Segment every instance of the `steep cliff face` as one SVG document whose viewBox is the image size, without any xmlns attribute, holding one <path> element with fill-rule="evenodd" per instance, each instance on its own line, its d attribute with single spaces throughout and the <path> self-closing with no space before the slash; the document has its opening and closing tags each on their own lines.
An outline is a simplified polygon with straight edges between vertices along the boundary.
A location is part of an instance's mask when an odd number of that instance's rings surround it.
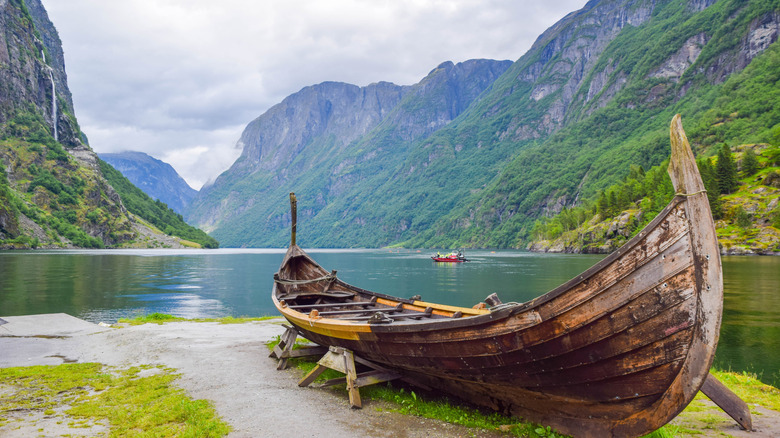
<svg viewBox="0 0 780 438">
<path fill-rule="evenodd" d="M 244 151 L 234 165 L 217 179 L 214 185 L 203 189 L 193 202 L 188 214 L 190 220 L 209 231 L 229 245 L 267 245 L 279 240 L 285 213 L 278 211 L 277 198 L 286 191 L 295 190 L 311 193 L 312 206 L 302 211 L 309 218 L 315 218 L 324 207 L 370 177 L 376 178 L 378 174 L 369 169 L 374 164 L 400 160 L 413 142 L 426 137 L 451 122 L 510 65 L 510 61 L 472 60 L 457 64 L 450 62 L 442 63 L 419 83 L 412 86 L 403 86 L 382 82 L 363 87 L 340 83 L 328 82 L 305 88 L 286 99 L 249 124 L 238 142 Z M 274 236 L 270 235 L 263 227 L 274 229 Z M 257 215 L 264 218 L 262 225 L 258 224 Z"/>
<path fill-rule="evenodd" d="M 363 87 L 337 82 L 326 82 L 318 85 L 306 87 L 285 99 L 249 124 L 238 141 L 243 147 L 243 152 L 234 169 L 239 172 L 273 171 L 284 170 L 295 173 L 308 170 L 315 162 L 321 161 L 322 147 L 326 147 L 328 153 L 337 153 L 352 141 L 370 131 L 401 99 L 409 88 L 384 82 Z"/>
<path fill-rule="evenodd" d="M 655 1 L 634 0 L 630 1 L 599 1 L 593 0 L 580 10 L 569 14 L 539 37 L 530 50 L 513 66 L 510 79 L 514 84 L 502 99 L 511 98 L 511 94 L 518 93 L 525 99 L 528 106 L 533 106 L 536 110 L 531 118 L 520 114 L 513 118 L 502 134 L 502 139 L 518 141 L 543 137 L 558 129 L 564 122 L 576 94 L 586 82 L 591 83 L 589 76 L 605 49 L 624 28 L 640 26 L 650 18 L 656 5 Z M 599 93 L 599 83 L 587 88 L 591 97 Z M 618 90 L 612 90 L 612 96 Z M 609 99 L 608 95 L 602 102 Z"/>
<path fill-rule="evenodd" d="M 53 247 L 96 247 L 125 245 L 139 238 L 140 233 L 155 235 L 127 212 L 119 195 L 103 176 L 96 156 L 83 139 L 74 115 L 71 95 L 68 87 L 62 48 L 59 37 L 40 0 L 0 0 L 0 167 L 0 248 Z M 155 236 L 144 241 L 141 246 L 161 244 Z"/>
<path fill-rule="evenodd" d="M 175 170 L 171 165 L 141 152 L 124 152 L 120 153 L 99 153 L 99 158 L 108 163 L 154 200 L 160 200 L 177 213 L 181 214 L 197 192 L 189 186 L 186 182 Z"/>
<path fill-rule="evenodd" d="M 0 0 L 0 74 L 0 123 L 6 122 L 19 110 L 26 110 L 31 104 L 43 115 L 53 134 L 56 126 L 59 141 L 66 147 L 79 147 L 81 143 L 78 126 L 73 115 L 72 99 L 68 89 L 61 43 L 58 35 L 39 0 Z M 56 107 L 56 113 L 52 110 Z"/>
</svg>

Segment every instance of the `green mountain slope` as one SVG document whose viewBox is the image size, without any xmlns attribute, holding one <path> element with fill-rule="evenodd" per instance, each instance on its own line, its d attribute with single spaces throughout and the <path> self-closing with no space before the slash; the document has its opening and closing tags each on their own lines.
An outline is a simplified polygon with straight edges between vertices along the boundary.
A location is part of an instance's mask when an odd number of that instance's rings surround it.
<svg viewBox="0 0 780 438">
<path fill-rule="evenodd" d="M 723 254 L 780 254 L 780 147 L 766 144 L 737 145 L 735 154 L 721 147 L 716 158 L 703 156 L 698 162 L 715 220 L 720 247 Z M 553 217 L 535 221 L 531 234 L 533 240 L 527 247 L 533 251 L 560 252 L 610 253 L 624 243 L 655 217 L 675 194 L 666 172 L 668 161 L 645 172 L 635 165 L 624 181 L 610 187 L 596 198 L 574 209 L 566 209 Z M 720 164 L 729 161 L 739 166 L 725 171 Z M 780 129 L 774 135 L 776 145 L 780 142 Z M 733 186 L 724 182 L 732 179 L 737 183 Z M 752 156 L 753 165 L 748 164 Z M 732 160 L 726 159 L 731 154 Z"/>
<path fill-rule="evenodd" d="M 106 179 L 75 118 L 65 72 L 63 52 L 57 32 L 39 0 L 10 0 L 0 3 L 0 249 L 82 247 L 89 248 L 118 247 L 201 246 L 164 234 L 165 231 L 212 246 L 217 245 L 213 239 L 186 226 L 177 215 L 162 205 L 134 195 L 133 188 L 117 182 L 121 189 L 119 195 Z M 127 202 L 133 215 L 125 207 L 123 200 Z"/>
<path fill-rule="evenodd" d="M 194 242 L 205 248 L 218 248 L 219 244 L 216 240 L 201 230 L 189 225 L 183 220 L 182 216 L 171 209 L 162 201 L 154 200 L 132 183 L 118 171 L 105 161 L 99 160 L 100 171 L 113 188 L 117 191 L 128 211 L 144 219 L 166 234 Z"/>
<path fill-rule="evenodd" d="M 207 230 L 224 244 L 231 246 L 283 246 L 287 243 L 289 214 L 285 201 L 288 192 L 295 191 L 300 195 L 301 237 L 307 245 L 332 246 L 375 246 L 387 241 L 386 232 L 376 232 L 377 222 L 369 224 L 361 217 L 343 218 L 365 203 L 374 205 L 370 197 L 361 196 L 367 189 L 376 188 L 390 178 L 409 155 L 413 144 L 445 126 L 462 111 L 510 65 L 509 61 L 472 60 L 457 64 L 445 61 L 416 85 L 403 87 L 387 83 L 374 84 L 361 88 L 349 84 L 325 83 L 306 88 L 290 96 L 249 125 L 239 141 L 245 146 L 242 155 L 233 166 L 219 177 L 213 186 L 202 189 L 192 204 L 186 218 Z"/>
<path fill-rule="evenodd" d="M 589 101 L 585 99 L 593 90 L 593 81 L 583 83 L 574 98 L 564 127 L 546 139 L 521 150 L 487 189 L 450 213 L 433 228 L 406 242 L 409 246 L 478 246 L 521 247 L 527 239 L 534 220 L 579 204 L 626 175 L 631 164 L 648 168 L 668 157 L 668 122 L 674 113 L 682 113 L 690 138 L 699 151 L 717 143 L 769 142 L 772 130 L 780 121 L 777 79 L 778 49 L 776 38 L 763 41 L 765 51 L 748 60 L 750 44 L 765 25 L 776 29 L 780 1 L 721 1 L 695 14 L 684 2 L 668 2 L 655 8 L 652 18 L 644 25 L 625 29 L 611 42 L 590 74 L 591 79 L 598 76 L 600 67 L 611 71 L 601 90 L 607 90 L 622 82 L 622 87 L 603 108 L 595 109 L 598 93 Z M 688 50 L 699 45 L 700 55 L 677 76 L 653 75 L 680 51 Z"/>
</svg>

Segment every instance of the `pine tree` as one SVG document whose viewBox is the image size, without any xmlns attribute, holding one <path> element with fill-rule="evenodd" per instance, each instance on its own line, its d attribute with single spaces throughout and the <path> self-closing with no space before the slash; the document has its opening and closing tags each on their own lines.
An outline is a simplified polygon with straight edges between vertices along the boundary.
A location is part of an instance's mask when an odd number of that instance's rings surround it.
<svg viewBox="0 0 780 438">
<path fill-rule="evenodd" d="M 716 172 L 720 194 L 729 194 L 736 190 L 739 186 L 736 164 L 735 163 L 730 148 L 724 143 L 720 150 L 718 151 L 716 168 Z"/>
<path fill-rule="evenodd" d="M 759 167 L 759 163 L 756 155 L 752 149 L 747 149 L 744 153 L 741 163 L 742 171 L 744 176 L 750 176 L 756 173 Z"/>
<path fill-rule="evenodd" d="M 718 219 L 722 218 L 723 214 L 722 207 L 720 200 L 720 193 L 715 168 L 712 164 L 709 158 L 704 158 L 697 161 L 697 165 L 706 190 L 709 203 L 713 218 Z"/>
<path fill-rule="evenodd" d="M 605 220 L 608 216 L 608 212 L 609 208 L 607 195 L 602 191 L 600 194 L 596 204 L 596 210 L 601 216 L 601 220 Z"/>
</svg>

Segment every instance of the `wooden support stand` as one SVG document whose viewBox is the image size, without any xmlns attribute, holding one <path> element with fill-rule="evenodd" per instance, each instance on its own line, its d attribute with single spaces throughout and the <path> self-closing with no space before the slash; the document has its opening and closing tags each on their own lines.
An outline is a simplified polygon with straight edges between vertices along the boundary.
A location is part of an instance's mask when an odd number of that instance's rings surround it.
<svg viewBox="0 0 780 438">
<path fill-rule="evenodd" d="M 282 370 L 287 368 L 287 359 L 292 358 L 314 356 L 322 355 L 328 351 L 326 347 L 318 346 L 304 346 L 294 350 L 293 348 L 299 332 L 293 327 L 284 325 L 286 329 L 285 333 L 281 336 L 280 341 L 274 348 L 269 357 L 275 358 L 279 360 L 276 370 Z"/>
<path fill-rule="evenodd" d="M 752 431 L 752 418 L 747 404 L 710 373 L 709 374 L 700 390 L 744 429 L 748 431 Z"/>
<path fill-rule="evenodd" d="M 351 408 L 363 408 L 359 392 L 360 387 L 367 386 L 400 378 L 398 374 L 370 362 L 357 357 L 349 350 L 338 347 L 330 347 L 329 351 L 319 360 L 317 366 L 299 381 L 298 386 L 303 387 L 309 386 L 325 369 L 332 369 L 344 373 L 345 377 L 328 380 L 320 386 L 325 387 L 345 383 L 349 396 Z M 371 371 L 358 374 L 356 368 L 356 362 L 371 368 Z"/>
</svg>

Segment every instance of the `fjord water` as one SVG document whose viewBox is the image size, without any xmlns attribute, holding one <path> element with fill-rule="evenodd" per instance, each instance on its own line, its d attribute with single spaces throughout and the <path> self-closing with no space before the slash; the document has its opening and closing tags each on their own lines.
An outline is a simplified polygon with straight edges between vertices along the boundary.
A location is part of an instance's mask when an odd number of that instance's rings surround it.
<svg viewBox="0 0 780 438">
<path fill-rule="evenodd" d="M 63 312 L 94 322 L 114 322 L 119 318 L 159 312 L 186 317 L 259 316 L 276 314 L 270 299 L 273 276 L 282 260 L 284 250 L 94 250 L 0 252 L 0 316 Z M 423 300 L 470 307 L 495 291 L 504 302 L 530 300 L 558 286 L 599 261 L 602 256 L 538 254 L 518 251 L 469 251 L 467 255 L 472 262 L 456 264 L 432 262 L 429 251 L 386 250 L 310 250 L 309 254 L 327 269 L 338 269 L 339 278 L 365 289 L 405 297 L 420 294 Z M 724 314 L 716 363 L 720 368 L 757 372 L 763 380 L 778 385 L 780 381 L 780 257 L 723 257 L 725 295 Z"/>
</svg>

